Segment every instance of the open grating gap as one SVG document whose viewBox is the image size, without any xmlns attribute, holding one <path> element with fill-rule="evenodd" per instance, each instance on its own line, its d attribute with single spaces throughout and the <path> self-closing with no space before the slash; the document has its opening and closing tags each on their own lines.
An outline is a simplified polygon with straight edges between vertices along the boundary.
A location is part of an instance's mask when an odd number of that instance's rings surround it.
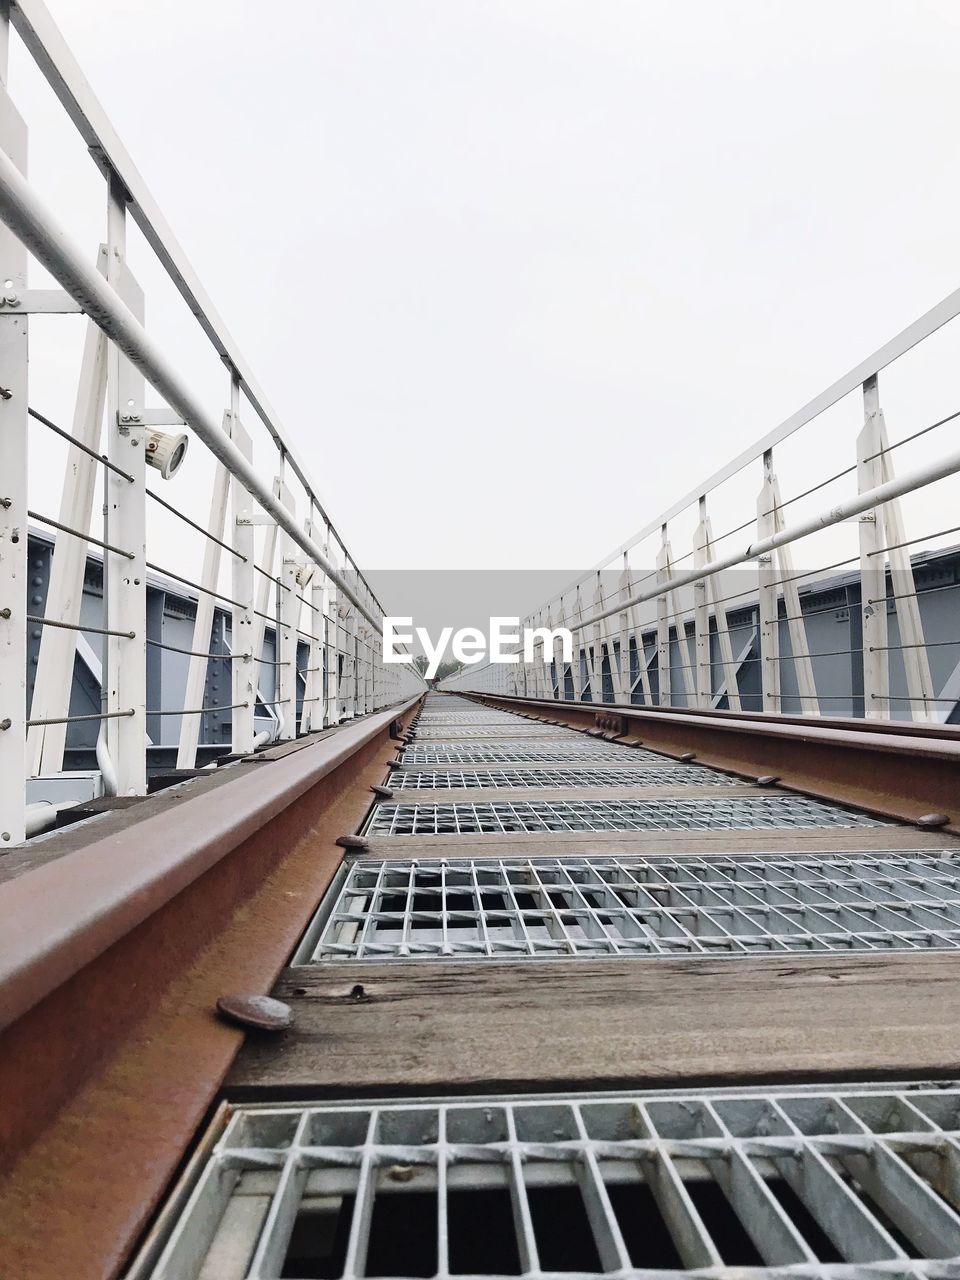
<svg viewBox="0 0 960 1280">
<path fill-rule="evenodd" d="M 211 1155 L 174 1194 L 185 1208 L 135 1264 L 129 1280 L 353 1280 L 362 1276 L 539 1276 L 559 1273 L 589 1278 L 615 1273 L 653 1280 L 660 1274 L 718 1276 L 728 1267 L 769 1279 L 848 1280 L 869 1275 L 894 1280 L 955 1275 L 960 1264 L 960 1090 L 956 1085 L 902 1084 L 869 1086 L 655 1091 L 434 1101 L 233 1107 Z M 863 1117 L 894 1114 L 905 1127 L 872 1127 Z"/>
<path fill-rule="evenodd" d="M 741 956 L 957 949 L 960 945 L 960 866 L 933 853 L 920 851 L 789 855 L 638 856 L 416 860 L 357 859 L 344 868 L 293 957 L 294 965 L 398 958 L 420 960 L 518 960 L 578 957 Z M 901 1117 L 872 1117 L 874 1125 L 902 1125 Z"/>
<path fill-rule="evenodd" d="M 445 804 L 385 803 L 374 807 L 364 831 L 375 836 L 624 831 L 735 830 L 879 827 L 892 824 L 881 818 L 801 796 L 774 796 L 706 799 L 637 799 L 509 801 Z"/>
</svg>

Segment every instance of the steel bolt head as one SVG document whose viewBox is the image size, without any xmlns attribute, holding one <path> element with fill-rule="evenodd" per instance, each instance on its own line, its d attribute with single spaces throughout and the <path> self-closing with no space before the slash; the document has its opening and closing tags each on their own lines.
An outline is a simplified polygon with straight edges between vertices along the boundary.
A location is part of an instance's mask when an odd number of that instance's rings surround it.
<svg viewBox="0 0 960 1280">
<path fill-rule="evenodd" d="M 352 834 L 349 834 L 338 837 L 335 843 L 339 846 L 344 848 L 365 851 L 369 848 L 368 841 L 363 837 Z"/>
<path fill-rule="evenodd" d="M 287 1029 L 293 1025 L 294 1017 L 292 1008 L 285 1003 L 268 996 L 252 994 L 228 994 L 218 998 L 216 1008 L 221 1017 L 230 1022 L 248 1029 L 276 1033 Z"/>
<path fill-rule="evenodd" d="M 679 756 L 679 760 L 683 762 L 688 762 L 692 761 L 696 759 L 696 753 L 692 752 L 684 752 Z"/>
<path fill-rule="evenodd" d="M 755 785 L 762 787 L 767 787 L 772 786 L 780 781 L 779 776 L 775 775 L 761 775 L 755 779 Z"/>
<path fill-rule="evenodd" d="M 370 788 L 372 793 L 381 799 L 390 800 L 394 799 L 394 792 L 388 787 L 374 784 Z"/>
<path fill-rule="evenodd" d="M 916 826 L 922 828 L 937 828 L 945 826 L 949 824 L 950 820 L 949 816 L 941 813 L 932 813 L 923 815 L 916 820 Z"/>
</svg>

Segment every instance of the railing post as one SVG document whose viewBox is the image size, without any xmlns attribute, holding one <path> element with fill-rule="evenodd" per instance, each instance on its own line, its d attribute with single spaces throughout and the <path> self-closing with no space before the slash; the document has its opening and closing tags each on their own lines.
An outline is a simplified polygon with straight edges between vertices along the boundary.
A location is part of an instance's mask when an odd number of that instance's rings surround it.
<svg viewBox="0 0 960 1280">
<path fill-rule="evenodd" d="M 105 686 L 105 741 L 116 774 L 118 795 L 146 794 L 146 558 L 144 377 L 123 355 L 114 342 L 109 344 L 107 357 L 107 449 L 109 460 L 133 481 L 111 470 L 106 474 L 106 541 L 133 554 L 133 560 L 111 551 L 104 551 L 104 581 L 106 628 L 119 634 L 105 636 L 103 674 Z M 113 174 L 108 175 L 107 280 L 142 322 L 144 296 L 125 269 L 127 192 Z"/>
<path fill-rule="evenodd" d="M 700 708 L 709 708 L 712 700 L 712 667 L 710 645 L 708 593 L 707 578 L 699 578 L 694 585 L 695 603 L 694 608 L 696 678 L 695 682 L 697 703 Z M 693 563 L 695 568 L 700 568 L 707 560 L 707 519 L 706 496 L 701 494 L 698 504 L 699 522 L 694 535 L 694 546 Z"/>
<path fill-rule="evenodd" d="M 4 315 L 0 320 L 0 536 L 0 847 L 25 839 L 26 696 L 28 543 L 27 490 L 28 321 L 25 315 Z M 0 145 L 21 171 L 26 171 L 27 129 L 6 93 L 7 66 L 8 4 L 0 0 Z M 26 286 L 27 253 L 22 244 L 4 225 L 0 225 L 0 283 L 6 292 L 21 293 Z"/>
<path fill-rule="evenodd" d="M 31 713 L 33 719 L 62 719 L 69 715 L 77 641 L 88 546 L 80 539 L 63 535 L 57 538 L 52 557 L 45 615 L 67 625 L 63 627 L 45 626 L 42 631 Z M 107 338 L 93 320 L 87 319 L 73 421 L 72 437 L 91 450 L 100 450 L 106 389 Z M 89 530 L 99 473 L 96 460 L 79 449 L 68 448 L 58 518 L 66 527 Z M 67 723 L 39 725 L 28 731 L 28 771 L 31 775 L 58 773 L 63 767 Z M 100 271 L 106 268 L 106 246 L 101 244 L 97 260 Z"/>
<path fill-rule="evenodd" d="M 231 542 L 234 552 L 231 581 L 232 605 L 232 753 L 242 755 L 253 753 L 255 737 L 255 708 L 258 671 L 253 648 L 256 629 L 254 612 L 255 584 L 255 538 L 253 522 L 253 499 L 237 477 L 231 477 Z M 236 374 L 231 374 L 231 438 L 246 459 L 252 461 L 252 441 L 239 420 L 240 384 Z"/>
<path fill-rule="evenodd" d="M 324 665 L 326 704 L 325 725 L 330 726 L 341 723 L 339 678 L 340 632 L 338 593 L 334 580 L 327 579 L 324 592 L 325 639 L 324 652 Z M 334 569 L 338 568 L 332 542 L 330 524 L 326 524 L 326 538 L 323 548 L 327 558 Z"/>
<path fill-rule="evenodd" d="M 865 718 L 888 719 L 890 712 L 889 694 L 888 621 L 886 597 L 886 563 L 883 540 L 883 525 L 878 509 L 861 514 L 858 524 L 859 532 L 864 701 Z M 858 493 L 879 485 L 882 473 L 880 450 L 880 419 L 878 378 L 875 374 L 863 383 L 864 424 L 857 438 L 857 469 Z"/>
<path fill-rule="evenodd" d="M 215 609 L 215 596 L 219 579 L 221 544 L 225 529 L 230 475 L 225 466 L 218 462 L 215 471 L 208 526 L 209 537 L 205 541 L 200 583 L 204 590 L 199 591 L 191 647 L 194 651 L 189 661 L 183 707 L 187 710 L 200 707 L 203 703 Z M 195 765 L 203 716 L 186 714 L 181 717 L 177 759 L 177 769 L 191 769 Z M 226 435 L 231 436 L 233 418 L 229 410 L 224 413 L 223 428 Z"/>
<path fill-rule="evenodd" d="M 279 677 L 277 695 L 280 705 L 281 721 L 280 740 L 291 740 L 297 737 L 297 665 L 298 631 L 301 608 L 298 578 L 299 564 L 292 554 L 293 548 L 284 534 L 283 538 L 287 554 L 283 560 L 281 580 L 286 590 L 281 589 L 280 619 L 277 652 Z"/>
<path fill-rule="evenodd" d="M 301 733 L 313 732 L 323 726 L 324 719 L 323 669 L 324 659 L 325 627 L 323 575 L 318 565 L 311 562 L 309 582 L 311 611 L 310 638 L 300 729 Z M 308 497 L 309 516 L 305 523 L 306 536 L 317 541 L 317 527 L 313 516 L 314 500 L 311 493 Z"/>
<path fill-rule="evenodd" d="M 670 617 L 674 619 L 678 653 L 681 659 L 680 671 L 686 704 L 692 705 L 695 695 L 695 683 L 691 675 L 690 652 L 678 592 L 669 588 L 657 596 L 657 617 L 659 705 L 672 705 L 670 642 Z M 665 523 L 661 529 L 661 544 L 656 563 L 658 583 L 668 583 L 672 574 L 672 556 L 667 527 Z"/>
<path fill-rule="evenodd" d="M 780 678 L 778 596 L 773 553 L 758 556 L 758 601 L 760 674 L 763 712 L 776 715 L 780 710 Z M 763 482 L 757 502 L 757 536 L 760 541 L 775 532 L 775 502 L 772 448 L 763 453 Z"/>
</svg>

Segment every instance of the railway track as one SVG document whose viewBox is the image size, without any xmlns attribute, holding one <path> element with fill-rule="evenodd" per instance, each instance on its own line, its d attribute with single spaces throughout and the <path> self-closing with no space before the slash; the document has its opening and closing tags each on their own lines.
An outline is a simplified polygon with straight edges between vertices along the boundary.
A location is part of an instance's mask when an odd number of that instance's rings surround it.
<svg viewBox="0 0 960 1280">
<path fill-rule="evenodd" d="M 265 752 L 27 846 L 0 873 L 9 930 L 0 955 L 5 1164 L 0 1275 L 189 1278 L 708 1271 L 743 1265 L 834 1274 L 930 1274 L 960 1252 L 957 962 L 960 954 L 960 838 L 954 828 L 958 742 L 949 728 L 896 734 L 859 726 L 456 697 L 431 692 L 425 699 Z M 218 1000 L 269 993 L 291 1012 L 288 1028 L 261 1031 L 217 1015 Z"/>
</svg>

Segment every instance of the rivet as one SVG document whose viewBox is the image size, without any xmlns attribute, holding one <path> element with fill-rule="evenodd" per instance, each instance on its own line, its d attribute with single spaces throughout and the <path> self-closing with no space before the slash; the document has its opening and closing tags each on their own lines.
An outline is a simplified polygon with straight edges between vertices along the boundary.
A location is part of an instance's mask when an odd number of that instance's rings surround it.
<svg viewBox="0 0 960 1280">
<path fill-rule="evenodd" d="M 229 994 L 218 998 L 216 1005 L 218 1013 L 226 1020 L 249 1029 L 272 1032 L 277 1032 L 288 1029 L 293 1023 L 293 1012 L 290 1006 L 269 996 L 250 994 Z"/>
<path fill-rule="evenodd" d="M 339 846 L 344 848 L 365 851 L 369 848 L 368 841 L 363 837 L 357 835 L 349 834 L 338 837 L 335 843 Z"/>
<path fill-rule="evenodd" d="M 916 821 L 916 826 L 922 828 L 937 828 L 945 826 L 949 824 L 950 820 L 949 816 L 941 813 L 930 813 L 919 817 Z"/>
<path fill-rule="evenodd" d="M 415 1174 L 415 1170 L 413 1166 L 409 1165 L 393 1165 L 387 1171 L 387 1176 L 390 1180 L 395 1182 L 406 1183 L 411 1181 Z"/>
<path fill-rule="evenodd" d="M 683 762 L 688 762 L 692 761 L 696 759 L 696 754 L 693 752 L 686 752 L 679 755 L 679 760 Z"/>
<path fill-rule="evenodd" d="M 780 781 L 779 775 L 761 775 L 755 779 L 756 785 L 760 787 L 767 787 L 772 786 Z"/>
</svg>

